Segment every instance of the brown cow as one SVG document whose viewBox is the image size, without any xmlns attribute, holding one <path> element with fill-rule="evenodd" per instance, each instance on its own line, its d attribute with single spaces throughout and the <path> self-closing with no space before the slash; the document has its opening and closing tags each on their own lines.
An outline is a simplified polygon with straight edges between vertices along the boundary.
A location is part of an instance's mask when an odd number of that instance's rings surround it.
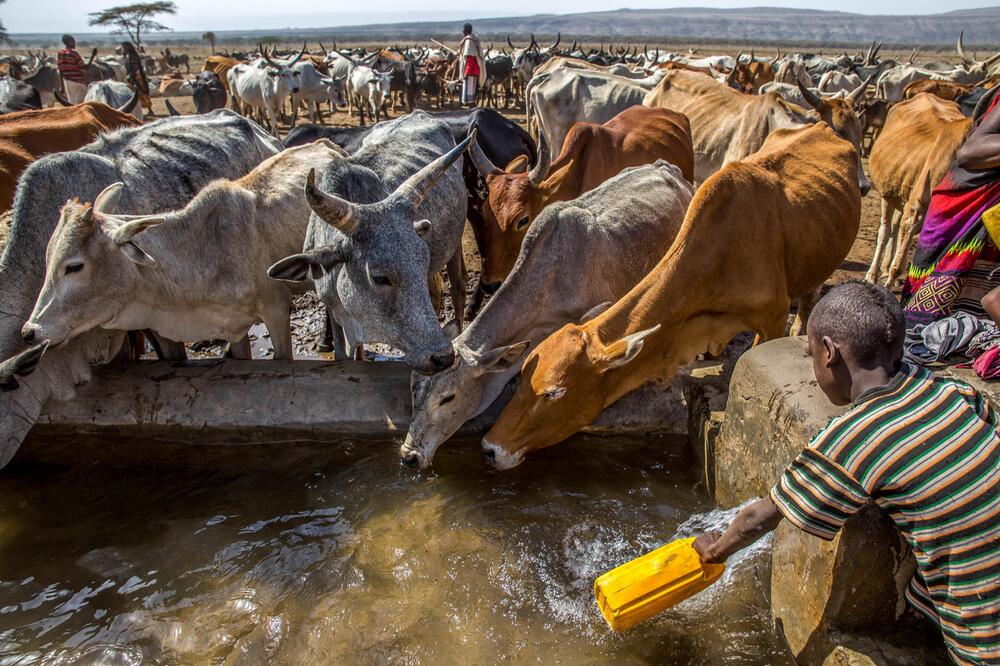
<svg viewBox="0 0 1000 666">
<path fill-rule="evenodd" d="M 230 93 L 227 74 L 230 69 L 235 66 L 244 62 L 230 57 L 218 55 L 211 55 L 206 58 L 201 71 L 207 71 L 214 72 L 218 77 L 223 87 L 225 88 L 227 95 Z"/>
<path fill-rule="evenodd" d="M 602 125 L 581 122 L 574 125 L 568 133 L 559 156 L 549 168 L 549 150 L 543 138 L 539 141 L 539 161 L 529 173 L 508 173 L 496 168 L 478 149 L 471 152 L 489 191 L 482 211 L 484 223 L 474 228 L 483 263 L 482 282 L 485 291 L 492 292 L 505 278 L 513 267 L 530 224 L 545 207 L 551 203 L 573 199 L 594 188 L 627 167 L 651 163 L 661 159 L 676 165 L 689 182 L 693 180 L 694 160 L 689 122 L 686 117 L 674 111 L 637 106 L 627 109 Z"/>
<path fill-rule="evenodd" d="M 12 207 L 14 195 L 20 175 L 32 162 L 46 154 L 74 150 L 91 142 L 100 134 L 119 128 L 136 126 L 140 124 L 131 114 L 122 112 L 97 102 L 87 102 L 71 106 L 18 112 L 0 116 L 0 212 L 8 210 Z"/>
<path fill-rule="evenodd" d="M 914 81 L 910 83 L 904 88 L 903 95 L 903 100 L 908 100 L 922 93 L 929 93 L 947 101 L 955 101 L 960 97 L 968 96 L 976 87 L 974 83 L 965 85 L 949 81 L 924 79 Z"/>
<path fill-rule="evenodd" d="M 870 178 L 882 197 L 882 213 L 873 259 L 865 280 L 876 283 L 884 274 L 885 284 L 892 285 L 899 276 L 913 236 L 920 230 L 933 188 L 941 181 L 969 131 L 972 120 L 963 115 L 958 105 L 929 93 L 923 93 L 891 107 L 884 127 L 872 149 L 869 160 Z"/>
<path fill-rule="evenodd" d="M 727 76 L 727 82 L 741 92 L 752 94 L 757 94 L 762 86 L 775 80 L 775 70 L 773 66 L 777 60 L 777 55 L 773 61 L 757 61 L 751 49 L 748 62 L 741 62 L 741 54 L 737 54 L 735 66 Z"/>
<path fill-rule="evenodd" d="M 822 122 L 804 129 L 773 131 L 759 152 L 729 165 L 707 180 L 695 194 L 677 238 L 657 266 L 622 299 L 586 323 L 565 325 L 528 355 L 514 396 L 483 441 L 485 458 L 500 469 L 515 466 L 529 451 L 559 443 L 593 421 L 604 408 L 651 379 L 670 379 L 680 367 L 704 351 L 718 353 L 734 334 L 752 329 L 762 341 L 783 336 L 790 302 L 798 298 L 809 301 L 849 252 L 859 227 L 861 204 L 855 149 Z"/>
</svg>

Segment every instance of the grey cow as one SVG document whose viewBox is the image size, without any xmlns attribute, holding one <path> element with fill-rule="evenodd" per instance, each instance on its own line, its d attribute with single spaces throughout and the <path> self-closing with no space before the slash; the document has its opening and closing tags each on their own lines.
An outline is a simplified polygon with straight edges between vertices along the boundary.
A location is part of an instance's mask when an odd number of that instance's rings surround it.
<svg viewBox="0 0 1000 666">
<path fill-rule="evenodd" d="M 343 329 L 334 336 L 335 352 L 341 358 L 364 342 L 384 342 L 404 351 L 409 366 L 429 374 L 449 366 L 454 354 L 450 341 L 440 328 L 427 285 L 447 265 L 455 311 L 461 314 L 464 303 L 465 274 L 461 243 L 465 219 L 467 195 L 460 165 L 453 165 L 465 147 L 456 145 L 448 125 L 419 110 L 401 118 L 378 125 L 367 137 L 358 151 L 307 182 L 306 195 L 313 210 L 303 252 L 280 262 L 271 269 L 272 278 L 296 281 L 310 279 L 337 324 Z"/>
<path fill-rule="evenodd" d="M 454 341 L 457 354 L 454 365 L 431 377 L 412 376 L 413 418 L 400 452 L 403 462 L 410 466 L 429 467 L 436 449 L 466 421 L 484 411 L 497 398 L 508 381 L 519 371 L 526 352 L 564 324 L 591 317 L 621 298 L 657 264 L 678 233 L 694 191 L 676 166 L 660 160 L 651 165 L 629 168 L 579 198 L 547 207 L 529 229 L 512 272 L 476 319 Z M 483 156 L 477 156 L 480 170 L 491 167 Z"/>
<path fill-rule="evenodd" d="M 150 330 L 173 342 L 219 339 L 230 341 L 234 357 L 250 359 L 249 327 L 262 321 L 267 327 L 277 360 L 292 360 L 292 344 L 289 320 L 292 294 L 286 285 L 267 278 L 267 270 L 274 262 L 301 248 L 311 213 L 302 192 L 307 173 L 313 168 L 324 169 L 347 154 L 331 142 L 325 140 L 283 151 L 238 180 L 220 179 L 209 184 L 181 210 L 150 216 L 121 216 L 116 209 L 122 184 L 111 185 L 90 205 L 72 201 L 64 207 L 61 220 L 48 245 L 45 282 L 24 332 L 56 345 L 95 327 L 120 330 Z"/>
<path fill-rule="evenodd" d="M 126 113 L 130 113 L 140 122 L 144 120 L 144 113 L 141 105 L 137 103 L 138 97 L 127 84 L 116 81 L 99 81 L 89 85 L 84 100 L 86 102 L 94 101 L 102 103 L 112 108 L 119 109 Z"/>
<path fill-rule="evenodd" d="M 59 219 L 60 208 L 73 197 L 92 202 L 110 183 L 124 182 L 119 205 L 141 215 L 182 207 L 206 184 L 220 177 L 237 178 L 280 150 L 280 146 L 259 126 L 225 109 L 210 114 L 163 119 L 145 126 L 108 133 L 80 150 L 44 156 L 29 166 L 20 178 L 14 202 L 10 237 L 0 261 L 0 359 L 9 359 L 23 349 L 21 330 L 31 313 L 44 279 L 46 246 Z M 49 350 L 35 373 L 20 380 L 21 389 L 0 393 L 0 467 L 11 459 L 48 398 L 67 399 L 73 395 L 74 385 L 90 380 L 92 363 L 106 362 L 120 350 L 123 333 L 97 330 L 81 336 L 58 349 Z"/>
</svg>

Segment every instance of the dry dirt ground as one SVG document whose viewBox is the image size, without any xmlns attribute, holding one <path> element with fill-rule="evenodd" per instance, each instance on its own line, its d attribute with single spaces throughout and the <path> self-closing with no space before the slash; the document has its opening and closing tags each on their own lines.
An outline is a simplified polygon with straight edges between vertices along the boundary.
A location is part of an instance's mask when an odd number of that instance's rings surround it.
<svg viewBox="0 0 1000 666">
<path fill-rule="evenodd" d="M 873 189 L 863 200 L 861 226 L 855 243 L 848 256 L 827 283 L 832 285 L 851 278 L 862 279 L 873 254 L 880 213 L 879 193 Z M 320 305 L 314 296 L 297 297 L 293 323 L 296 356 L 311 356 L 317 353 L 316 346 L 322 335 L 323 318 Z M 465 254 L 470 278 L 466 289 L 469 294 L 478 277 L 480 265 L 471 231 L 467 226 L 464 241 Z M 355 126 L 359 123 L 356 116 L 348 116 L 345 107 L 331 113 L 327 107 L 323 112 L 325 122 L 332 125 Z M 262 327 L 255 327 L 252 336 L 256 355 L 269 356 L 271 350 L 265 342 L 266 333 Z M 188 52 L 192 57 L 192 72 L 197 71 L 209 50 L 199 45 L 188 49 L 174 48 L 174 52 Z M 182 114 L 195 113 L 190 97 L 171 98 L 172 105 Z M 222 352 L 221 345 L 200 345 L 194 355 L 215 355 Z M 156 118 L 168 115 L 163 98 L 153 98 L 152 103 Z M 520 124 L 524 125 L 523 105 L 503 112 Z M 4 215 L 0 220 L 0 248 L 6 242 L 8 218 Z M 369 356 L 392 354 L 392 351 L 381 345 L 366 349 Z M 446 298 L 442 322 L 453 317 L 450 300 Z M 397 117 L 403 113 L 402 109 L 393 109 L 390 117 Z M 281 128 L 282 136 L 289 130 L 289 123 L 284 123 Z M 717 53 L 718 49 L 704 47 L 703 53 Z M 905 59 L 908 54 L 895 54 L 897 58 Z M 286 44 L 285 48 L 295 48 L 294 44 Z M 758 48 L 756 53 L 767 53 Z M 299 123 L 308 122 L 300 117 Z"/>
</svg>

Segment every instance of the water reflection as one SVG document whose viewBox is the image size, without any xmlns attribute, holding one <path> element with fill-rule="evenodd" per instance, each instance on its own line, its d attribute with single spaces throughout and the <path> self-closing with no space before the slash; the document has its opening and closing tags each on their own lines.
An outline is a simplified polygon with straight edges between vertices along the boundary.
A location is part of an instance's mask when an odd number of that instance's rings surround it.
<svg viewBox="0 0 1000 666">
<path fill-rule="evenodd" d="M 277 663 L 475 663 L 584 660 L 623 663 L 779 663 L 763 600 L 760 550 L 741 559 L 711 591 L 622 636 L 610 635 L 592 599 L 591 584 L 598 574 L 679 535 L 728 521 L 684 473 L 675 441 L 583 440 L 546 451 L 511 472 L 495 473 L 479 464 L 477 446 L 452 446 L 439 453 L 434 474 L 420 474 L 399 466 L 394 442 L 350 442 L 324 447 L 184 448 L 174 455 L 149 459 L 149 443 L 135 443 L 129 465 L 115 465 L 122 452 L 97 450 L 67 464 L 17 461 L 0 475 L 0 664 Z"/>
</svg>

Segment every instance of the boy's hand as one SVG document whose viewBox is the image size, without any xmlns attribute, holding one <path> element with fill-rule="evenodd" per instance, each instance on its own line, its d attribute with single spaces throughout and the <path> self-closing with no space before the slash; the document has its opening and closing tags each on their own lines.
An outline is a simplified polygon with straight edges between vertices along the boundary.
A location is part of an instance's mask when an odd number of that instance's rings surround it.
<svg viewBox="0 0 1000 666">
<path fill-rule="evenodd" d="M 693 543 L 692 546 L 698 554 L 702 561 L 706 563 L 716 563 L 724 561 L 725 557 L 719 558 L 714 554 L 714 547 L 722 536 L 722 532 L 713 530 L 705 533 L 697 537 Z"/>
</svg>

